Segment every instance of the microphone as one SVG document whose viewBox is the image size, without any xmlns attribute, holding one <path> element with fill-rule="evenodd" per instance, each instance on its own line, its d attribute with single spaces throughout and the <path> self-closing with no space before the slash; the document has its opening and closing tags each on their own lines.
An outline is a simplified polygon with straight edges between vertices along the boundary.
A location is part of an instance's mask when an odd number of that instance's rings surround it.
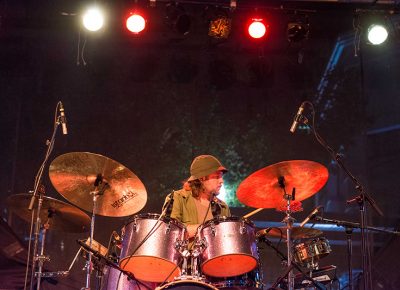
<svg viewBox="0 0 400 290">
<path fill-rule="evenodd" d="M 305 102 L 303 102 L 299 108 L 297 113 L 294 118 L 292 125 L 290 128 L 290 132 L 293 133 L 295 132 L 297 128 L 303 113 L 305 105 Z"/>
<path fill-rule="evenodd" d="M 170 196 L 169 194 L 170 200 L 168 202 L 167 208 L 166 210 L 165 217 L 170 218 L 171 218 L 172 211 L 174 202 L 174 195 L 175 191 L 173 190 L 170 194 Z"/>
<path fill-rule="evenodd" d="M 301 222 L 300 227 L 303 227 L 308 221 L 314 217 L 317 212 L 318 214 L 319 209 L 323 207 L 324 206 L 319 205 Z"/>
<path fill-rule="evenodd" d="M 62 131 L 64 135 L 66 135 L 68 134 L 67 127 L 67 122 L 64 109 L 62 102 L 60 102 L 60 108 L 59 106 L 60 116 L 60 120 L 62 128 Z"/>
</svg>

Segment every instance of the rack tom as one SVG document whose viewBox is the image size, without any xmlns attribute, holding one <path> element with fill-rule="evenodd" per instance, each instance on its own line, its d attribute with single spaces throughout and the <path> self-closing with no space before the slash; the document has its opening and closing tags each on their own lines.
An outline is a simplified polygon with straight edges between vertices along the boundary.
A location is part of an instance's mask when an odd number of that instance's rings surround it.
<svg viewBox="0 0 400 290">
<path fill-rule="evenodd" d="M 206 240 L 206 247 L 201 256 L 202 260 L 201 265 L 202 272 L 206 275 L 214 277 L 229 277 L 241 275 L 249 272 L 255 269 L 258 263 L 258 253 L 255 238 L 255 228 L 253 223 L 249 220 L 238 217 L 220 217 L 208 221 L 201 230 L 200 234 L 200 238 Z"/>
<path fill-rule="evenodd" d="M 135 215 L 132 222 L 128 223 L 125 227 L 125 231 L 123 238 L 122 248 L 120 262 L 120 267 L 124 270 L 131 272 L 137 279 L 145 281 L 158 282 L 170 281 L 175 277 L 180 275 L 180 270 L 179 266 L 180 254 L 176 248 L 177 244 L 184 239 L 186 229 L 183 224 L 173 219 L 164 218 L 157 214 L 143 214 Z"/>
</svg>

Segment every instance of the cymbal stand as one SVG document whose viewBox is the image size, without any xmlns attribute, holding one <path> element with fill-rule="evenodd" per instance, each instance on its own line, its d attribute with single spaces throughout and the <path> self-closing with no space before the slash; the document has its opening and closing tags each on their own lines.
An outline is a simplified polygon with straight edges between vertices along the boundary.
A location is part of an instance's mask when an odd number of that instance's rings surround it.
<svg viewBox="0 0 400 290">
<path fill-rule="evenodd" d="M 278 177 L 278 183 L 279 185 L 282 189 L 284 193 L 283 197 L 287 202 L 286 216 L 285 217 L 282 222 L 286 223 L 287 246 L 287 263 L 288 273 L 287 278 L 288 282 L 287 289 L 289 290 L 293 290 L 294 288 L 294 275 L 292 269 L 292 262 L 293 260 L 292 249 L 291 232 L 293 224 L 295 220 L 291 215 L 291 200 L 295 200 L 295 189 L 294 187 L 291 195 L 287 194 L 285 186 L 285 181 L 283 176 Z"/>
<path fill-rule="evenodd" d="M 44 255 L 45 239 L 47 230 L 51 227 L 50 226 L 49 222 L 54 212 L 50 209 L 49 212 L 48 218 L 45 224 L 44 224 L 42 228 L 41 239 L 41 244 L 40 255 L 36 257 L 33 258 L 38 261 L 38 271 L 34 273 L 37 278 L 37 285 L 36 290 L 40 290 L 42 274 L 43 264 L 46 261 L 50 261 L 50 260 L 49 256 Z"/>
<path fill-rule="evenodd" d="M 104 193 L 103 189 L 101 192 L 98 188 L 101 183 L 103 183 L 103 178 L 101 174 L 98 174 L 94 183 L 94 189 L 90 194 L 92 195 L 93 201 L 92 214 L 91 218 L 90 235 L 89 247 L 92 248 L 92 243 L 94 234 L 95 218 L 97 196 L 102 194 Z M 90 284 L 92 269 L 92 252 L 88 252 L 88 259 L 86 263 L 86 283 L 85 287 L 82 287 L 81 290 L 90 290 Z"/>
</svg>

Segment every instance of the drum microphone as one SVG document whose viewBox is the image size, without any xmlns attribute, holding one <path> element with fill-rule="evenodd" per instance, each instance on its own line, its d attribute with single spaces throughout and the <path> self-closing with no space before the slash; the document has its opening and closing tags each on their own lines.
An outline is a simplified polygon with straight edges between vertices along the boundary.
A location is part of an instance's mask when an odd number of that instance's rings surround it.
<svg viewBox="0 0 400 290">
<path fill-rule="evenodd" d="M 60 112 L 60 122 L 62 127 L 62 131 L 64 135 L 67 135 L 68 133 L 67 126 L 67 122 L 63 105 L 61 101 L 60 102 L 59 110 Z"/>
<path fill-rule="evenodd" d="M 290 132 L 293 133 L 295 132 L 302 117 L 302 114 L 304 110 L 305 104 L 305 102 L 303 102 L 299 108 L 297 113 L 294 118 L 292 125 L 290 128 Z"/>
<path fill-rule="evenodd" d="M 165 217 L 169 218 L 171 217 L 174 201 L 174 195 L 175 191 L 173 190 L 170 194 L 170 196 L 169 194 L 170 200 L 169 199 L 168 204 L 166 210 Z"/>
<path fill-rule="evenodd" d="M 302 227 L 311 219 L 316 215 L 317 212 L 318 214 L 319 209 L 323 207 L 324 206 L 319 205 L 301 222 L 300 227 Z"/>
</svg>

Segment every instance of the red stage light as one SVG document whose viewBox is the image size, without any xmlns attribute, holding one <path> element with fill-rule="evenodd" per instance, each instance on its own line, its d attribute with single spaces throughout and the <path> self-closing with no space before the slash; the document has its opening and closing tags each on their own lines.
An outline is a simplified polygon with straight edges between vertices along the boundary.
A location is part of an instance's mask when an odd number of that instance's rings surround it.
<svg viewBox="0 0 400 290">
<path fill-rule="evenodd" d="M 248 26 L 248 32 L 251 37 L 257 39 L 263 38 L 266 35 L 267 31 L 268 25 L 267 26 L 263 20 L 264 19 L 255 19 L 253 18 Z"/>
<path fill-rule="evenodd" d="M 137 34 L 141 32 L 145 29 L 146 24 L 146 20 L 145 19 L 142 15 L 135 13 L 131 13 L 127 19 L 126 21 L 126 25 L 127 29 L 133 33 Z"/>
</svg>

